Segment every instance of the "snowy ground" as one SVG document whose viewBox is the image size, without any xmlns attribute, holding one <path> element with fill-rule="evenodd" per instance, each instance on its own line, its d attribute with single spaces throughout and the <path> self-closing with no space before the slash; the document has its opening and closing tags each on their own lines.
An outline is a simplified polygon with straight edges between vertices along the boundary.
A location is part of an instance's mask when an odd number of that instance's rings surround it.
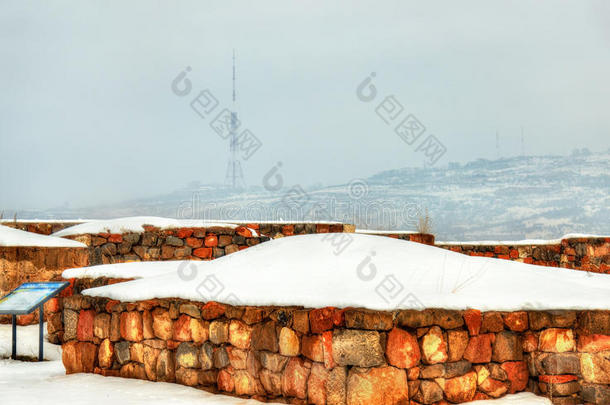
<svg viewBox="0 0 610 405">
<path fill-rule="evenodd" d="M 61 347 L 45 343 L 45 358 L 54 360 L 41 362 L 28 362 L 14 361 L 6 359 L 10 354 L 10 343 L 11 325 L 0 325 L 0 395 L 3 403 L 15 403 L 46 405 L 62 405 L 73 403 L 129 405 L 164 405 L 168 404 L 185 405 L 195 404 L 218 405 L 256 405 L 260 402 L 219 395 L 213 395 L 203 391 L 177 384 L 163 383 L 113 377 L 104 377 L 93 374 L 80 374 L 66 375 L 61 360 Z M 38 352 L 38 331 L 37 326 L 18 327 L 18 354 L 36 356 Z M 525 393 L 505 397 L 500 400 L 471 402 L 474 405 L 551 405 L 550 400 Z"/>
</svg>

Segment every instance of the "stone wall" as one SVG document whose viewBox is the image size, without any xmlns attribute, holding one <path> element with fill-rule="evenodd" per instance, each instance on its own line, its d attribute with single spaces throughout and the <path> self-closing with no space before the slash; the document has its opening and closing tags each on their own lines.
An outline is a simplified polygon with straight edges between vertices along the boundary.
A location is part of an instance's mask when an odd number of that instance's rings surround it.
<svg viewBox="0 0 610 405">
<path fill-rule="evenodd" d="M 137 261 L 181 260 L 209 260 L 242 250 L 274 238 L 294 235 L 335 232 L 353 232 L 355 228 L 351 225 L 337 223 L 331 224 L 300 223 L 296 224 L 270 224 L 246 224 L 237 228 L 223 227 L 160 229 L 152 226 L 144 225 L 145 231 L 141 233 L 134 233 L 112 234 L 106 233 L 77 235 L 68 237 L 90 246 L 90 261 L 91 265 Z"/>
<path fill-rule="evenodd" d="M 72 226 L 77 225 L 82 223 L 82 221 L 71 221 L 67 222 L 61 221 L 51 221 L 47 222 L 41 221 L 26 221 L 20 220 L 18 221 L 0 221 L 0 225 L 9 227 L 29 232 L 45 235 L 51 235 L 51 234 Z"/>
<path fill-rule="evenodd" d="M 484 245 L 470 245 L 466 243 L 458 245 L 454 244 L 435 244 L 438 247 L 473 256 L 480 256 L 511 260 L 538 265 L 573 269 L 599 273 L 610 273 L 610 238 L 605 237 L 587 237 L 583 238 L 571 238 L 563 239 L 558 243 L 554 244 L 524 245 L 500 245 L 496 244 Z"/>
<path fill-rule="evenodd" d="M 87 248 L 60 248 L 38 247 L 6 247 L 0 246 L 0 298 L 18 286 L 26 282 L 62 280 L 61 274 L 64 269 L 87 266 L 89 262 L 89 254 Z M 24 325 L 38 322 L 38 310 L 31 314 L 17 317 L 19 324 Z M 0 323 L 10 323 L 10 315 L 0 315 Z"/>
<path fill-rule="evenodd" d="M 506 394 L 527 391 L 551 397 L 555 404 L 610 404 L 610 311 L 499 312 L 453 311 L 437 309 L 384 312 L 350 308 L 235 307 L 212 302 L 205 303 L 171 299 L 126 303 L 80 295 L 78 289 L 117 280 L 83 280 L 74 285 L 75 295 L 63 299 L 63 312 L 56 312 L 49 322 L 50 333 L 57 336 L 63 320 L 63 360 L 67 373 L 85 372 L 155 381 L 173 382 L 217 393 L 297 404 L 348 405 L 446 404 L 501 397 Z"/>
</svg>

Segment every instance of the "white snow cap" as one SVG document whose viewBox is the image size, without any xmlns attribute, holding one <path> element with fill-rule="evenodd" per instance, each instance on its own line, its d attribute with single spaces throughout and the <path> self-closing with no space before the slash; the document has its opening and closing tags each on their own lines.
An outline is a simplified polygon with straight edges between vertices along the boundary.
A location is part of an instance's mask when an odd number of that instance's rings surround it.
<svg viewBox="0 0 610 405">
<path fill-rule="evenodd" d="M 99 220 L 91 221 L 70 227 L 64 229 L 53 234 L 55 236 L 66 236 L 87 234 L 110 233 L 121 233 L 132 232 L 139 233 L 144 232 L 143 225 L 151 225 L 163 229 L 187 227 L 201 227 L 205 228 L 212 227 L 222 227 L 234 229 L 240 225 L 232 223 L 197 220 L 139 216 L 105 220 Z M 250 229 L 253 236 L 258 236 L 255 230 Z"/>
<path fill-rule="evenodd" d="M 0 246 L 13 247 L 87 247 L 85 244 L 71 240 L 57 237 L 38 234 L 24 231 L 0 225 Z"/>
<path fill-rule="evenodd" d="M 363 307 L 380 310 L 433 308 L 495 310 L 610 309 L 610 275 L 589 273 L 582 271 L 538 266 L 492 258 L 472 257 L 427 245 L 379 236 L 337 233 L 294 236 L 274 240 L 207 262 L 130 263 L 129 271 L 141 265 L 140 274 L 147 274 L 146 267 L 154 266 L 159 273 L 164 265 L 167 273 L 128 282 L 86 290 L 85 294 L 127 301 L 174 297 L 203 302 L 216 301 L 234 305 L 326 307 Z M 69 270 L 65 275 L 77 277 L 93 270 Z M 125 264 L 111 266 L 114 277 Z"/>
</svg>

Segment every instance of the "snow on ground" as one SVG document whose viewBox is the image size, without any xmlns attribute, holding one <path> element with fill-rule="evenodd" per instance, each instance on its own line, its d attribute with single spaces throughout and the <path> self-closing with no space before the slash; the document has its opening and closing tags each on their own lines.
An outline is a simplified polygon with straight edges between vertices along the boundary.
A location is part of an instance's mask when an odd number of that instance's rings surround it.
<svg viewBox="0 0 610 405">
<path fill-rule="evenodd" d="M 202 404 L 209 405 L 260 405 L 261 402 L 208 393 L 197 389 L 176 384 L 110 377 L 105 377 L 93 374 L 78 374 L 66 375 L 61 361 L 36 363 L 0 360 L 0 390 L 3 401 L 7 403 L 19 403 L 45 405 L 83 404 L 96 405 L 116 404 L 121 405 L 165 405 L 169 404 L 182 405 Z M 550 400 L 528 393 L 520 393 L 495 400 L 471 402 L 474 405 L 551 405 Z"/>
<path fill-rule="evenodd" d="M 39 348 L 39 325 L 29 325 L 27 326 L 18 326 L 17 331 L 17 355 L 38 358 Z M 9 324 L 0 324 L 0 359 L 10 357 L 12 352 L 12 326 Z M 43 355 L 46 360 L 61 360 L 61 347 L 56 345 L 50 344 L 47 340 L 47 329 L 46 322 L 43 326 L 44 339 L 43 344 Z"/>
<path fill-rule="evenodd" d="M 201 404 L 212 405 L 256 405 L 260 402 L 221 395 L 214 395 L 197 389 L 176 384 L 110 377 L 105 377 L 93 374 L 78 374 L 66 375 L 61 360 L 61 347 L 52 345 L 45 341 L 45 352 L 50 354 L 44 357 L 53 361 L 39 362 L 23 362 L 6 359 L 10 354 L 10 325 L 0 325 L 0 392 L 3 403 L 17 404 L 62 405 L 73 403 L 78 404 L 85 403 L 91 405 L 105 405 L 110 403 L 120 405 L 164 405 L 168 404 L 183 405 Z M 498 400 L 473 402 L 472 404 L 483 405 L 550 405 L 551 401 L 528 393 L 515 394 Z M 38 336 L 36 326 L 18 327 L 19 354 L 37 355 Z M 5 351 L 5 344 L 8 340 L 9 350 Z"/>
<path fill-rule="evenodd" d="M 15 246 L 24 247 L 86 247 L 85 244 L 75 241 L 52 236 L 43 235 L 24 231 L 0 225 L 0 246 L 15 247 Z"/>
<path fill-rule="evenodd" d="M 209 262 L 160 262 L 155 269 L 160 273 L 165 265 L 168 273 L 127 282 L 85 290 L 85 294 L 127 301 L 177 297 L 197 301 L 217 301 L 235 305 L 263 305 L 319 307 L 363 307 L 380 310 L 430 308 L 496 310 L 503 311 L 559 309 L 610 309 L 610 275 L 582 272 L 566 269 L 537 266 L 499 259 L 468 256 L 432 246 L 379 236 L 355 234 L 315 234 L 276 239 Z M 131 263 L 130 271 L 142 265 L 141 274 L 146 274 L 151 262 Z M 73 277 L 85 275 L 90 269 L 77 269 L 64 273 Z M 106 267 L 118 275 L 125 264 L 117 264 Z"/>
<path fill-rule="evenodd" d="M 223 222 L 212 222 L 200 220 L 192 220 L 155 217 L 138 216 L 140 217 L 130 217 L 114 219 L 90 221 L 70 227 L 64 229 L 54 233 L 54 236 L 62 237 L 74 235 L 87 234 L 107 233 L 142 232 L 144 231 L 143 225 L 150 225 L 158 227 L 162 229 L 186 227 L 216 227 L 237 228 L 239 225 L 233 223 Z M 251 230 L 254 236 L 257 235 L 255 231 Z"/>
</svg>

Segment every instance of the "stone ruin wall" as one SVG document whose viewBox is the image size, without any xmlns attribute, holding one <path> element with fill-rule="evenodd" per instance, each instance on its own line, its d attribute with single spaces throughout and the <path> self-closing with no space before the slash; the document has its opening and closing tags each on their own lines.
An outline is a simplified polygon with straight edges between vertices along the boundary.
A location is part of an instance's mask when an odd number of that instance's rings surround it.
<svg viewBox="0 0 610 405">
<path fill-rule="evenodd" d="M 72 296 L 53 300 L 54 313 L 49 321 L 49 334 L 63 343 L 63 360 L 67 373 L 83 372 L 181 384 L 212 392 L 269 401 L 297 404 L 338 405 L 391 405 L 446 404 L 498 398 L 510 393 L 529 391 L 552 398 L 553 404 L 610 404 L 610 311 L 530 311 L 508 312 L 452 311 L 437 309 L 392 311 L 388 312 L 353 308 L 237 307 L 211 302 L 204 303 L 174 299 L 159 299 L 126 303 L 81 295 L 78 290 L 119 280 L 84 280 L 75 282 Z"/>
<path fill-rule="evenodd" d="M 87 248 L 53 248 L 31 247 L 8 247 L 0 246 L 0 297 L 5 295 L 23 283 L 27 282 L 48 281 L 62 281 L 61 273 L 66 269 L 85 266 L 89 266 L 89 253 Z M 26 325 L 38 322 L 38 310 L 30 314 L 17 316 L 18 325 Z M 0 324 L 11 322 L 11 315 L 0 315 Z M 45 305 L 45 315 L 48 315 L 48 309 Z"/>
</svg>

